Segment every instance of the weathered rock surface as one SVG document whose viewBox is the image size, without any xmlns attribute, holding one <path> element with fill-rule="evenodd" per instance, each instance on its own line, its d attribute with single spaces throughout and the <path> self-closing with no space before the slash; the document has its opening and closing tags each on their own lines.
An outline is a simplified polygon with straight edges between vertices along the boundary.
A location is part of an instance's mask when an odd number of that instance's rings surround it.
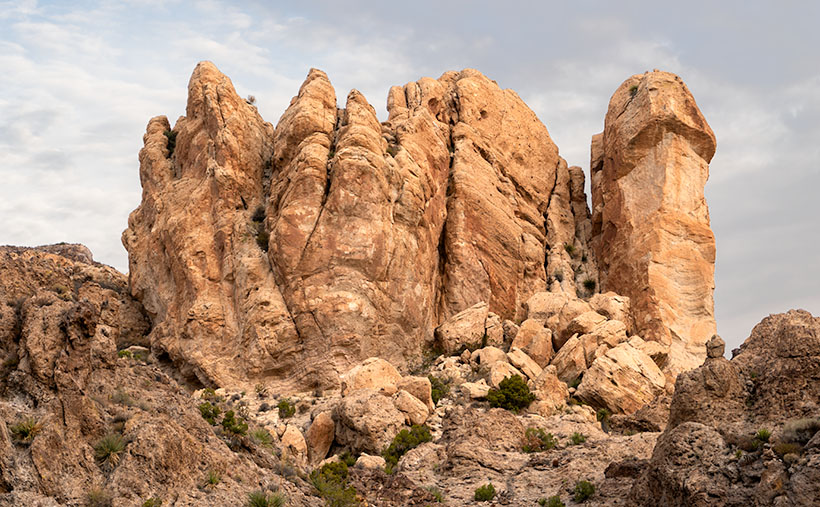
<svg viewBox="0 0 820 507">
<path fill-rule="evenodd" d="M 391 398 L 383 395 L 372 389 L 360 389 L 345 397 L 335 408 L 333 417 L 336 422 L 336 428 L 335 433 L 337 442 L 354 450 L 378 454 L 387 446 L 404 425 L 406 416 L 396 408 Z"/>
<path fill-rule="evenodd" d="M 730 361 L 722 357 L 722 340 L 715 338 L 709 342 L 709 357 L 701 367 L 680 375 L 671 404 L 669 425 L 660 438 L 647 467 L 633 487 L 630 499 L 640 505 L 814 505 L 820 498 L 816 485 L 820 479 L 820 449 L 811 442 L 820 429 L 820 407 L 817 403 L 817 386 L 820 379 L 820 321 L 807 312 L 794 310 L 784 314 L 769 316 L 756 326 L 736 357 Z M 763 428 L 772 434 L 760 436 Z"/>
<path fill-rule="evenodd" d="M 672 346 L 673 352 L 665 369 L 677 373 L 696 367 L 704 360 L 704 344 L 715 332 L 713 303 L 715 244 L 703 191 L 708 175 L 708 164 L 715 152 L 715 137 L 685 84 L 674 74 L 656 71 L 630 77 L 617 90 L 610 101 L 603 134 L 593 138 L 591 159 L 592 217 L 593 244 L 600 272 L 600 288 L 629 297 L 637 333 L 647 340 L 659 341 Z"/>
</svg>

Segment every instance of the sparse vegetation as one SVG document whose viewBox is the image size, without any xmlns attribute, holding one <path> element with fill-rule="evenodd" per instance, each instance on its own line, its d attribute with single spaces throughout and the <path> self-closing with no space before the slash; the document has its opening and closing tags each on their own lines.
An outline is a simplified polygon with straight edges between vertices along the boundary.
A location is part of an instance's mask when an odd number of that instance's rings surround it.
<svg viewBox="0 0 820 507">
<path fill-rule="evenodd" d="M 780 439 L 783 443 L 796 443 L 804 446 L 820 429 L 820 419 L 806 418 L 788 421 L 784 425 Z"/>
<path fill-rule="evenodd" d="M 118 358 L 130 358 L 133 356 L 132 355 L 131 351 L 127 350 L 119 350 L 118 353 Z"/>
<path fill-rule="evenodd" d="M 275 493 L 270 495 L 260 490 L 249 493 L 249 497 L 247 505 L 249 507 L 280 507 L 284 505 L 287 499 L 280 493 Z"/>
<path fill-rule="evenodd" d="M 590 482 L 585 480 L 581 480 L 576 483 L 574 491 L 574 498 L 575 502 L 580 503 L 584 502 L 595 494 L 595 486 Z"/>
<path fill-rule="evenodd" d="M 341 461 L 345 463 L 349 467 L 354 466 L 358 458 L 354 455 L 348 450 L 345 450 L 339 457 Z"/>
<path fill-rule="evenodd" d="M 388 154 L 392 157 L 395 157 L 399 151 L 397 146 L 395 145 L 389 145 L 386 150 Z"/>
<path fill-rule="evenodd" d="M 241 417 L 236 416 L 233 410 L 228 410 L 224 416 L 221 425 L 227 432 L 233 435 L 247 435 L 248 425 Z"/>
<path fill-rule="evenodd" d="M 566 507 L 564 502 L 560 498 L 557 494 L 548 498 L 542 498 L 538 500 L 538 504 L 543 507 Z"/>
<path fill-rule="evenodd" d="M 271 447 L 273 444 L 273 440 L 272 436 L 269 431 L 263 428 L 259 428 L 254 430 L 251 434 L 252 439 L 259 444 L 266 447 Z"/>
<path fill-rule="evenodd" d="M 283 419 L 289 418 L 293 416 L 296 412 L 296 406 L 289 398 L 285 398 L 280 400 L 277 406 L 279 413 L 279 417 Z"/>
<path fill-rule="evenodd" d="M 564 248 L 568 255 L 573 259 L 576 255 L 576 249 L 573 244 L 566 243 L 568 244 L 564 244 Z"/>
<path fill-rule="evenodd" d="M 587 291 L 592 292 L 595 290 L 596 286 L 596 281 L 590 278 L 588 278 L 583 281 L 583 286 Z"/>
<path fill-rule="evenodd" d="M 117 388 L 110 396 L 110 400 L 114 403 L 125 406 L 133 406 L 133 401 L 129 394 L 121 388 Z"/>
<path fill-rule="evenodd" d="M 33 441 L 36 436 L 42 429 L 42 424 L 40 423 L 32 417 L 28 417 L 10 426 L 9 429 L 15 439 L 19 442 L 27 444 Z"/>
<path fill-rule="evenodd" d="M 582 380 L 582 378 L 581 376 L 577 376 L 568 386 L 570 388 L 577 388 L 580 384 Z"/>
<path fill-rule="evenodd" d="M 604 408 L 600 408 L 597 412 L 596 416 L 597 420 L 603 424 L 607 423 L 611 417 L 611 413 L 608 409 Z"/>
<path fill-rule="evenodd" d="M 487 398 L 491 406 L 503 408 L 517 413 L 519 411 L 529 406 L 530 403 L 535 400 L 535 396 L 520 375 L 513 375 L 501 381 L 498 389 L 491 389 L 488 394 Z"/>
<path fill-rule="evenodd" d="M 637 94 L 638 89 L 638 85 L 633 85 L 629 88 L 629 92 L 632 98 L 633 97 Z"/>
<path fill-rule="evenodd" d="M 756 439 L 762 442 L 768 442 L 771 436 L 771 431 L 765 428 L 759 429 L 755 436 Z"/>
<path fill-rule="evenodd" d="M 495 497 L 496 491 L 494 486 L 492 483 L 488 483 L 488 484 L 481 486 L 475 490 L 474 495 L 474 501 L 480 501 L 489 502 Z"/>
<path fill-rule="evenodd" d="M 217 471 L 213 470 L 209 470 L 206 479 L 206 486 L 213 487 L 217 485 L 221 482 L 221 474 Z"/>
<path fill-rule="evenodd" d="M 256 236 L 256 242 L 259 247 L 263 252 L 267 252 L 269 248 L 269 244 L 270 236 L 268 232 L 260 226 Z"/>
<path fill-rule="evenodd" d="M 433 486 L 429 486 L 425 488 L 434 498 L 437 503 L 443 503 L 443 495 L 441 491 L 437 488 Z"/>
<path fill-rule="evenodd" d="M 319 496 L 323 498 L 328 506 L 337 507 L 353 506 L 358 504 L 355 488 L 348 486 L 348 466 L 342 462 L 334 462 L 326 464 L 319 469 L 314 470 L 310 475 L 311 482 L 318 492 Z"/>
<path fill-rule="evenodd" d="M 450 389 L 449 382 L 446 381 L 432 375 L 428 375 L 428 378 L 431 384 L 431 394 L 433 403 L 437 405 L 439 401 L 449 393 Z"/>
<path fill-rule="evenodd" d="M 109 507 L 112 505 L 113 497 L 109 492 L 99 487 L 93 487 L 86 492 L 86 507 Z"/>
<path fill-rule="evenodd" d="M 125 441 L 122 436 L 116 433 L 110 433 L 103 437 L 94 444 L 95 456 L 101 463 L 106 463 L 115 466 L 119 463 L 120 454 L 124 451 L 125 445 Z"/>
<path fill-rule="evenodd" d="M 163 132 L 167 139 L 168 159 L 172 156 L 174 152 L 176 143 L 177 133 L 171 130 L 167 130 Z"/>
<path fill-rule="evenodd" d="M 553 276 L 559 283 L 563 282 L 564 278 L 563 273 L 562 271 L 556 271 L 553 275 Z"/>
<path fill-rule="evenodd" d="M 258 223 L 260 223 L 264 221 L 265 217 L 265 208 L 263 205 L 259 205 L 255 210 L 251 218 L 253 222 Z"/>
<path fill-rule="evenodd" d="M 390 445 L 383 451 L 382 455 L 386 462 L 385 470 L 388 474 L 392 473 L 399 460 L 405 453 L 423 443 L 432 441 L 432 437 L 429 427 L 425 425 L 413 425 L 410 430 L 405 429 L 400 431 L 394 438 Z"/>
<path fill-rule="evenodd" d="M 802 446 L 796 443 L 779 443 L 774 445 L 772 449 L 778 456 L 782 458 L 789 454 L 800 455 L 803 450 Z"/>
<path fill-rule="evenodd" d="M 199 409 L 202 416 L 207 422 L 213 426 L 217 424 L 217 419 L 221 413 L 221 409 L 217 406 L 210 403 L 206 401 L 199 405 Z"/>
<path fill-rule="evenodd" d="M 571 436 L 570 438 L 572 445 L 578 445 L 585 442 L 586 438 L 586 436 L 580 433 L 576 432 L 574 432 Z"/>
<path fill-rule="evenodd" d="M 152 497 L 147 499 L 143 502 L 142 507 L 160 507 L 162 504 L 162 500 L 155 497 Z"/>
<path fill-rule="evenodd" d="M 558 442 L 552 434 L 546 432 L 541 428 L 529 427 L 525 433 L 525 443 L 522 450 L 527 453 L 540 452 L 555 448 Z"/>
</svg>

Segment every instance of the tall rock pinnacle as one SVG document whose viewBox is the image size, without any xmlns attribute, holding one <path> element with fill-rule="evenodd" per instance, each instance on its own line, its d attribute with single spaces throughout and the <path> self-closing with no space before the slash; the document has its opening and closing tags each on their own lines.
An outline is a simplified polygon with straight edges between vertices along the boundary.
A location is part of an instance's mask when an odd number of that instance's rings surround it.
<svg viewBox="0 0 820 507">
<path fill-rule="evenodd" d="M 715 240 L 709 225 L 709 214 L 703 191 L 709 172 L 708 164 L 715 152 L 715 137 L 685 84 L 674 74 L 657 71 L 630 77 L 617 90 L 610 101 L 603 133 L 592 138 L 591 181 L 593 209 L 593 243 L 599 265 L 602 289 L 611 290 L 630 297 L 637 331 L 642 337 L 670 345 L 668 369 L 674 373 L 700 365 L 704 358 L 705 344 L 715 333 L 713 306 Z"/>
</svg>

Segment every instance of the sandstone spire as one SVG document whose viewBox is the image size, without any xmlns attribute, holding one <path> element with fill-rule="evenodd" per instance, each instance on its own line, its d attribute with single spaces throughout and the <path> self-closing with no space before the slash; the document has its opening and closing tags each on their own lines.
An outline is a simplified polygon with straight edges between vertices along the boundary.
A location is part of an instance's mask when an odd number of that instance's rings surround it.
<svg viewBox="0 0 820 507">
<path fill-rule="evenodd" d="M 697 366 L 704 358 L 705 344 L 715 333 L 713 303 L 715 244 L 704 194 L 704 186 L 708 177 L 708 164 L 716 149 L 715 137 L 685 84 L 674 74 L 656 71 L 628 78 L 612 96 L 606 117 L 604 132 L 592 138 L 592 159 L 593 243 L 599 264 L 602 287 L 630 297 L 638 335 L 670 345 L 669 359 L 665 369 L 673 374 Z"/>
</svg>

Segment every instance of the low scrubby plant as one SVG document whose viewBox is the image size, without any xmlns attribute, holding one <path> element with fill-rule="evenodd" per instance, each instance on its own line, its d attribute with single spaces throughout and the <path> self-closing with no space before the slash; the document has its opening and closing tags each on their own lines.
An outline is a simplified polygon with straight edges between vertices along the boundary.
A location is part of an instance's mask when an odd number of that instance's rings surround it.
<svg viewBox="0 0 820 507">
<path fill-rule="evenodd" d="M 595 494 L 595 486 L 590 482 L 585 480 L 581 480 L 576 483 L 574 491 L 574 498 L 575 502 L 580 503 L 584 502 Z"/>
<path fill-rule="evenodd" d="M 289 418 L 293 416 L 296 412 L 296 405 L 288 398 L 284 398 L 278 402 L 277 406 L 279 413 L 279 417 L 283 419 Z"/>
<path fill-rule="evenodd" d="M 143 502 L 142 507 L 161 507 L 162 503 L 162 500 L 155 497 L 152 497 L 147 499 Z"/>
<path fill-rule="evenodd" d="M 343 462 L 334 462 L 326 464 L 320 468 L 313 471 L 310 475 L 311 482 L 318 492 L 319 496 L 323 498 L 328 506 L 341 507 L 350 506 L 358 504 L 355 489 L 348 485 L 348 466 Z"/>
<path fill-rule="evenodd" d="M 529 427 L 525 433 L 525 443 L 523 446 L 523 451 L 527 453 L 540 452 L 552 449 L 556 447 L 557 441 L 551 433 L 546 432 L 541 428 Z"/>
<path fill-rule="evenodd" d="M 121 388 L 117 388 L 110 396 L 110 400 L 114 403 L 125 406 L 131 406 L 134 404 L 132 399 L 130 395 L 125 391 Z"/>
<path fill-rule="evenodd" d="M 86 507 L 111 507 L 113 500 L 112 494 L 100 487 L 93 487 L 86 492 Z"/>
<path fill-rule="evenodd" d="M 487 395 L 487 399 L 492 407 L 500 407 L 517 413 L 522 409 L 527 408 L 536 397 L 530 390 L 526 383 L 520 375 L 513 375 L 501 381 L 498 389 L 491 389 Z"/>
<path fill-rule="evenodd" d="M 198 407 L 202 416 L 209 424 L 213 426 L 217 424 L 217 419 L 221 413 L 221 409 L 217 406 L 210 403 L 206 401 L 202 403 Z"/>
<path fill-rule="evenodd" d="M 386 462 L 385 470 L 388 474 L 392 473 L 400 458 L 407 452 L 423 443 L 432 441 L 432 437 L 429 427 L 425 425 L 413 425 L 410 430 L 404 429 L 399 432 L 394 438 L 390 445 L 383 451 L 382 455 Z"/>
<path fill-rule="evenodd" d="M 116 433 L 111 433 L 98 440 L 94 445 L 95 455 L 98 460 L 103 463 L 107 463 L 115 467 L 119 462 L 120 454 L 124 451 L 125 445 L 125 441 L 122 436 Z"/>
<path fill-rule="evenodd" d="M 170 158 L 173 154 L 175 150 L 176 140 L 178 133 L 171 130 L 167 130 L 163 132 L 167 139 L 168 157 Z"/>
<path fill-rule="evenodd" d="M 271 447 L 273 444 L 273 440 L 272 436 L 269 431 L 263 428 L 258 428 L 253 430 L 251 434 L 252 439 L 259 444 L 266 447 Z"/>
<path fill-rule="evenodd" d="M 574 246 L 574 245 L 567 243 L 568 244 L 564 244 L 564 248 L 570 257 L 574 258 L 576 254 L 576 250 Z"/>
<path fill-rule="evenodd" d="M 611 412 L 606 408 L 602 408 L 597 411 L 596 415 L 596 419 L 604 425 L 608 423 L 611 416 Z"/>
<path fill-rule="evenodd" d="M 130 358 L 133 356 L 132 355 L 131 351 L 127 350 L 123 349 L 125 350 L 119 350 L 118 353 L 118 358 Z"/>
<path fill-rule="evenodd" d="M 629 89 L 630 96 L 633 97 L 637 94 L 638 90 L 638 85 L 632 85 Z"/>
<path fill-rule="evenodd" d="M 590 292 L 594 291 L 596 287 L 596 281 L 590 278 L 588 278 L 583 281 L 583 285 L 586 290 Z"/>
<path fill-rule="evenodd" d="M 780 458 L 782 458 L 789 454 L 794 454 L 799 455 L 802 453 L 803 449 L 801 445 L 794 443 L 778 443 L 773 446 L 772 449 Z"/>
<path fill-rule="evenodd" d="M 431 394 L 433 403 L 437 405 L 439 401 L 449 393 L 450 387 L 448 382 L 432 375 L 428 375 L 428 378 L 431 384 Z"/>
<path fill-rule="evenodd" d="M 755 435 L 755 438 L 760 441 L 763 442 L 768 442 L 771 436 L 771 431 L 765 428 L 761 428 Z"/>
<path fill-rule="evenodd" d="M 570 438 L 572 445 L 578 445 L 585 442 L 586 438 L 586 436 L 580 433 L 576 432 L 574 432 L 571 436 Z"/>
<path fill-rule="evenodd" d="M 555 495 L 548 498 L 541 498 L 538 500 L 538 504 L 543 507 L 566 507 L 563 501 L 562 502 L 559 495 Z"/>
<path fill-rule="evenodd" d="M 256 242 L 258 247 L 264 252 L 268 252 L 269 246 L 270 234 L 265 229 L 260 226 L 256 236 Z"/>
<path fill-rule="evenodd" d="M 345 450 L 341 455 L 340 453 L 339 459 L 343 462 L 349 467 L 354 466 L 358 458 L 348 450 Z"/>
<path fill-rule="evenodd" d="M 480 501 L 489 502 L 495 497 L 496 491 L 494 486 L 491 482 L 487 484 L 479 487 L 475 490 L 474 495 L 474 501 Z"/>
<path fill-rule="evenodd" d="M 221 425 L 227 432 L 233 435 L 241 435 L 243 436 L 247 434 L 248 424 L 240 417 L 236 416 L 233 410 L 228 410 L 224 416 Z"/>
<path fill-rule="evenodd" d="M 14 438 L 19 442 L 27 444 L 33 441 L 36 436 L 42 429 L 42 424 L 30 416 L 8 427 Z"/>
<path fill-rule="evenodd" d="M 427 492 L 431 494 L 436 502 L 439 503 L 443 503 L 443 495 L 441 491 L 437 488 L 434 486 L 429 486 L 425 488 Z"/>
<path fill-rule="evenodd" d="M 249 493 L 247 507 L 282 507 L 286 501 L 286 497 L 280 493 L 268 494 L 260 490 Z"/>
<path fill-rule="evenodd" d="M 806 418 L 802 418 L 786 422 L 781 433 L 780 441 L 787 443 L 795 443 L 804 446 L 820 429 L 820 419 Z"/>
</svg>

